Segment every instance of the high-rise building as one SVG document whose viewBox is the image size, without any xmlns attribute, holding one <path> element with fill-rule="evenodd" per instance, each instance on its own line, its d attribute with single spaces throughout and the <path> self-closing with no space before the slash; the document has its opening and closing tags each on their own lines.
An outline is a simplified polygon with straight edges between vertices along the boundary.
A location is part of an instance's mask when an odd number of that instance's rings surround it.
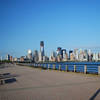
<svg viewBox="0 0 100 100">
<path fill-rule="evenodd" d="M 100 53 L 98 53 L 98 61 L 100 61 Z"/>
<path fill-rule="evenodd" d="M 56 60 L 56 52 L 53 51 L 51 54 L 49 61 L 50 59 L 50 61 L 55 62 Z"/>
<path fill-rule="evenodd" d="M 39 62 L 43 61 L 43 59 L 40 51 L 39 53 Z"/>
<path fill-rule="evenodd" d="M 71 49 L 69 52 L 69 59 L 70 61 L 70 57 L 73 52 Z"/>
<path fill-rule="evenodd" d="M 65 58 L 66 53 L 66 49 L 62 49 L 61 52 L 62 58 Z"/>
<path fill-rule="evenodd" d="M 82 60 L 87 61 L 88 61 L 88 51 L 86 50 L 84 50 L 84 59 Z"/>
<path fill-rule="evenodd" d="M 57 61 L 60 62 L 62 61 L 62 56 L 61 55 L 57 55 Z"/>
<path fill-rule="evenodd" d="M 44 41 L 41 41 L 40 44 L 40 51 L 43 57 L 44 55 Z"/>
<path fill-rule="evenodd" d="M 33 54 L 34 62 L 38 62 L 39 58 L 39 55 L 37 50 L 35 50 Z"/>
<path fill-rule="evenodd" d="M 62 54 L 61 52 L 62 57 L 62 61 L 67 61 L 68 59 L 68 55 L 66 51 L 66 49 L 62 49 Z"/>
<path fill-rule="evenodd" d="M 98 61 L 99 59 L 99 54 L 97 53 L 93 53 L 93 57 L 92 60 L 94 61 Z"/>
<path fill-rule="evenodd" d="M 15 63 L 17 61 L 17 57 L 15 57 L 14 59 Z"/>
<path fill-rule="evenodd" d="M 53 51 L 51 54 L 52 57 L 56 57 L 56 52 Z"/>
<path fill-rule="evenodd" d="M 6 60 L 9 60 L 10 62 L 10 55 L 8 53 L 6 56 Z"/>
<path fill-rule="evenodd" d="M 57 49 L 57 55 L 61 55 L 61 49 L 63 48 L 59 47 Z"/>
<path fill-rule="evenodd" d="M 49 58 L 47 56 L 43 56 L 43 62 L 45 62 L 49 61 Z"/>
<path fill-rule="evenodd" d="M 13 61 L 13 57 L 11 55 L 10 57 L 10 61 Z"/>
<path fill-rule="evenodd" d="M 92 61 L 93 57 L 93 54 L 89 48 L 88 53 L 88 61 Z"/>
<path fill-rule="evenodd" d="M 74 54 L 72 53 L 70 53 L 70 61 L 74 61 L 75 59 Z"/>
<path fill-rule="evenodd" d="M 32 60 L 32 52 L 29 48 L 27 58 L 30 60 Z"/>
<path fill-rule="evenodd" d="M 20 62 L 24 62 L 25 57 L 23 56 L 20 57 Z"/>
<path fill-rule="evenodd" d="M 40 41 L 40 52 L 39 57 L 39 61 L 43 61 L 43 56 L 45 56 L 44 49 L 44 41 Z"/>
<path fill-rule="evenodd" d="M 77 61 L 79 60 L 79 53 L 78 49 L 74 49 L 74 54 L 76 62 Z"/>
<path fill-rule="evenodd" d="M 84 52 L 81 48 L 79 51 L 79 55 L 78 58 L 79 56 L 79 61 L 83 61 L 84 59 Z"/>
<path fill-rule="evenodd" d="M 58 47 L 56 53 L 57 51 L 57 60 L 58 62 L 62 61 L 62 48 L 60 47 Z"/>
</svg>

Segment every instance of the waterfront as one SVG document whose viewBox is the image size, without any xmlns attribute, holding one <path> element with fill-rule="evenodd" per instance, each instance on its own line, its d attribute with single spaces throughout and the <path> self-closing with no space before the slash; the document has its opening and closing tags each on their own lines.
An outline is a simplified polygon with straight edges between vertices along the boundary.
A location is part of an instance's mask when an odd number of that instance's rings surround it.
<svg viewBox="0 0 100 100">
<path fill-rule="evenodd" d="M 93 100 L 93 97 L 95 100 L 99 100 L 100 98 L 100 91 L 99 93 L 100 85 L 100 76 L 94 75 L 79 74 L 70 72 L 66 72 L 51 70 L 45 70 L 37 68 L 27 67 L 29 66 L 23 66 L 11 64 L 7 64 L 3 65 L 0 65 L 0 74 L 6 73 L 10 73 L 17 76 L 16 78 L 16 82 L 11 83 L 2 85 L 0 87 L 0 100 Z M 96 97 L 95 95 L 96 93 Z"/>
<path fill-rule="evenodd" d="M 49 63 L 50 62 L 46 63 L 41 63 L 29 64 L 27 65 L 32 66 L 39 67 L 49 69 L 59 70 L 66 71 L 78 72 L 82 72 L 86 74 L 86 73 L 95 74 L 100 74 L 100 62 L 53 62 Z"/>
</svg>

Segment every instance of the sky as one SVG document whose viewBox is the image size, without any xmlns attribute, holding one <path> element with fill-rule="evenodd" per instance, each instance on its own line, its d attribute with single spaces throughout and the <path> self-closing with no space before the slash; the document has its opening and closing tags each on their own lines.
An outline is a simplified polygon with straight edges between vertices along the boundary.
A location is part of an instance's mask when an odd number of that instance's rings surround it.
<svg viewBox="0 0 100 100">
<path fill-rule="evenodd" d="M 39 51 L 40 49 L 40 41 L 44 41 L 46 54 L 48 55 L 52 50 L 56 51 L 57 47 L 61 47 L 65 49 L 80 48 L 92 48 L 92 49 L 96 48 L 100 48 L 100 0 L 0 0 L 0 51 L 0 55 L 5 56 L 7 53 L 15 57 L 19 57 L 25 55 L 27 55 L 27 50 L 30 49 L 34 52 L 35 49 Z"/>
</svg>

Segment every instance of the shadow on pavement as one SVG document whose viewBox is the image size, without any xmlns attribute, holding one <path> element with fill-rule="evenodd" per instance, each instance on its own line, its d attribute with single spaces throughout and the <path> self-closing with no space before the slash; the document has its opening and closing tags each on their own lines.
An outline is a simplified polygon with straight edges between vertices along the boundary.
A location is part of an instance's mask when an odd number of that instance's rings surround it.
<svg viewBox="0 0 100 100">
<path fill-rule="evenodd" d="M 9 73 L 3 73 L 5 74 L 0 74 L 0 85 L 6 84 L 7 83 L 11 83 L 16 82 L 16 78 L 14 78 L 18 76 L 17 75 L 13 75 Z"/>
<path fill-rule="evenodd" d="M 95 100 L 96 96 L 100 93 L 100 88 L 96 91 L 97 92 L 93 94 L 93 96 L 88 100 Z"/>
</svg>

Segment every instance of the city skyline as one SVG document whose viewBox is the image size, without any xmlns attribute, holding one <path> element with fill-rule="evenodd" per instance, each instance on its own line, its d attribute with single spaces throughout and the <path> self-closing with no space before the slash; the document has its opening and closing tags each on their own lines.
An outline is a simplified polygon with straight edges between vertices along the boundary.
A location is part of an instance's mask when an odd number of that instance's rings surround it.
<svg viewBox="0 0 100 100">
<path fill-rule="evenodd" d="M 40 41 L 40 48 L 39 52 L 38 50 L 31 51 L 33 50 L 29 49 L 27 50 L 27 54 L 23 55 L 22 54 L 19 58 L 17 57 L 13 57 L 12 55 L 8 54 L 7 53 L 6 58 L 5 60 L 9 61 L 13 61 L 17 62 L 15 61 L 22 62 L 37 62 L 35 63 L 44 62 L 50 62 L 48 61 L 53 62 L 62 62 L 73 61 L 78 62 L 82 61 L 82 62 L 84 61 L 89 62 L 96 61 L 96 62 L 100 61 L 100 51 L 98 52 L 94 52 L 90 50 L 92 49 L 80 49 L 82 48 L 78 49 L 72 49 L 68 51 L 64 48 L 60 47 L 57 47 L 57 49 L 51 52 L 49 56 L 46 54 L 45 50 L 44 46 L 45 48 L 45 44 L 44 41 Z M 1 61 L 4 59 L 0 59 Z"/>
<path fill-rule="evenodd" d="M 99 30 L 100 22 L 100 5 L 99 7 L 100 1 L 98 0 L 70 0 L 21 0 L 0 0 L 0 9 L 1 13 L 0 20 L 0 44 L 1 42 L 0 51 L 0 56 L 5 56 L 7 53 L 13 55 L 11 56 L 19 57 L 26 54 L 27 50 L 30 49 L 34 52 L 35 49 L 39 51 L 39 43 L 42 39 L 45 43 L 45 53 L 46 51 L 48 56 L 49 55 L 51 51 L 56 50 L 56 48 L 60 46 L 61 47 L 69 50 L 71 49 L 78 48 L 82 48 L 86 49 L 89 48 L 98 51 L 100 50 L 100 39 L 99 41 L 100 33 L 100 28 Z"/>
<path fill-rule="evenodd" d="M 29 49 L 25 50 L 25 54 L 24 55 L 19 55 L 19 56 L 15 54 L 15 52 L 5 52 L 3 55 L 2 54 L 0 54 L 0 56 L 2 59 L 6 59 L 6 56 L 9 55 L 13 56 L 15 58 L 17 57 L 17 58 L 20 58 L 21 56 L 26 56 L 27 55 L 27 52 L 31 50 L 32 53 L 32 56 L 34 54 L 34 51 L 36 51 L 37 50 L 38 52 L 40 52 L 40 48 L 39 49 L 31 49 L 29 48 Z M 92 53 L 100 53 L 100 47 L 82 47 L 80 48 L 81 47 L 73 48 L 73 47 L 72 48 L 64 48 L 62 46 L 59 46 L 66 50 L 67 54 L 70 50 L 75 50 L 75 49 L 78 49 L 80 51 L 80 50 L 83 50 L 84 51 L 84 50 L 91 50 Z M 44 54 L 47 56 L 50 57 L 50 55 L 54 52 L 56 52 L 57 46 L 56 49 L 52 49 L 52 51 L 47 52 L 47 50 L 45 49 L 45 53 Z M 0 53 L 1 53 L 1 52 Z"/>
</svg>

